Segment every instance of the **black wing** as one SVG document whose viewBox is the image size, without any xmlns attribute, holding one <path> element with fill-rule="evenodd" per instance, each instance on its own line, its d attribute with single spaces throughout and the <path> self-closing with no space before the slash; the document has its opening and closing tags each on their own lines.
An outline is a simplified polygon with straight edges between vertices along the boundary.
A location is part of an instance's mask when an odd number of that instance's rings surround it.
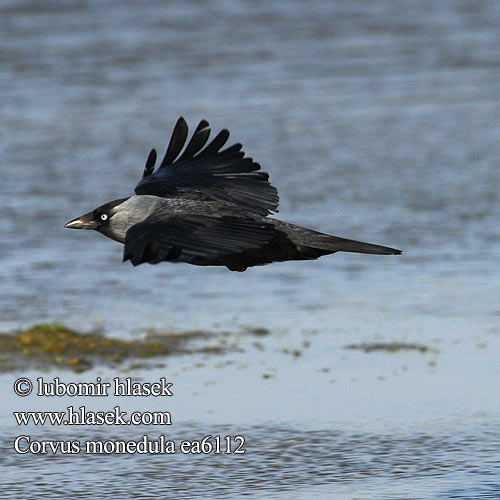
<svg viewBox="0 0 500 500">
<path fill-rule="evenodd" d="M 276 188 L 268 182 L 268 174 L 260 171 L 260 165 L 246 156 L 240 143 L 221 150 L 229 137 L 229 131 L 223 129 L 205 148 L 210 132 L 209 123 L 204 120 L 200 122 L 191 139 L 181 154 L 188 136 L 188 125 L 182 116 L 177 122 L 165 155 L 158 169 L 154 172 L 154 165 L 156 161 L 156 152 L 153 148 L 148 157 L 142 179 L 135 188 L 135 193 L 139 195 L 154 195 L 162 197 L 193 196 L 203 199 L 229 202 L 237 205 L 254 214 L 267 215 L 272 211 L 277 211 L 279 200 Z"/>
<path fill-rule="evenodd" d="M 271 240 L 275 232 L 274 227 L 270 224 L 253 220 L 229 216 L 217 217 L 186 215 L 181 216 L 175 215 L 162 220 L 153 216 L 140 223 L 133 226 L 126 232 L 123 260 L 130 260 L 134 266 L 147 262 L 154 264 L 167 260 L 204 264 L 209 264 L 221 258 L 248 250 L 259 248 Z"/>
</svg>

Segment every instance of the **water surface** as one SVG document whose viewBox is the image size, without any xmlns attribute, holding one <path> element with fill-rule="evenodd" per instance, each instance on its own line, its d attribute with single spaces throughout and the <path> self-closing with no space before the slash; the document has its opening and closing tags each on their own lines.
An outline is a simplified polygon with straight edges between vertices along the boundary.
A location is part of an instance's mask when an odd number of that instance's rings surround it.
<svg viewBox="0 0 500 500">
<path fill-rule="evenodd" d="M 500 40 L 498 36 L 499 5 L 493 2 L 327 2 L 158 2 L 31 2 L 3 1 L 0 13 L 0 67 L 2 128 L 0 136 L 0 259 L 0 326 L 5 330 L 56 320 L 86 330 L 97 324 L 116 337 L 140 336 L 145 329 L 180 330 L 195 328 L 230 331 L 243 350 L 220 357 L 167 359 L 155 370 L 128 373 L 150 381 L 168 375 L 179 391 L 170 403 L 175 420 L 169 433 L 186 437 L 225 432 L 246 434 L 248 451 L 244 456 L 174 457 L 125 456 L 19 456 L 11 450 L 11 439 L 20 433 L 10 413 L 24 408 L 51 410 L 80 402 L 15 397 L 10 386 L 19 373 L 0 376 L 6 402 L 1 417 L 4 498 L 116 496 L 196 498 L 248 496 L 274 498 L 493 498 L 498 495 L 499 349 L 500 176 L 498 166 L 500 135 Z M 133 266 L 121 263 L 121 246 L 95 233 L 64 230 L 64 223 L 104 202 L 131 194 L 151 146 L 163 150 L 179 114 L 193 125 L 205 117 L 216 130 L 225 127 L 265 169 L 280 192 L 280 218 L 330 233 L 404 249 L 403 257 L 335 255 L 312 262 L 284 263 L 240 272 L 183 265 Z M 416 342 L 432 347 L 428 353 L 366 353 L 342 349 L 346 344 L 378 341 Z M 34 436 L 66 434 L 79 438 L 95 431 L 44 427 L 31 430 Z M 128 374 L 101 368 L 79 376 L 84 380 Z M 258 339 L 239 334 L 247 327 L 266 327 L 272 334 Z M 129 409 L 158 408 L 157 400 L 129 400 Z M 113 407 L 112 398 L 84 404 Z M 57 370 L 43 376 L 77 377 Z"/>
</svg>

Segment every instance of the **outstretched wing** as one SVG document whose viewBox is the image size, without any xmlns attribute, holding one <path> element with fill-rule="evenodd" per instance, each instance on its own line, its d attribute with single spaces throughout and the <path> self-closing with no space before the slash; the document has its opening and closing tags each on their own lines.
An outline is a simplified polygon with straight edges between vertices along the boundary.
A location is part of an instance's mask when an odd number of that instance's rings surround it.
<svg viewBox="0 0 500 500">
<path fill-rule="evenodd" d="M 276 188 L 268 182 L 268 174 L 260 171 L 260 165 L 251 158 L 246 157 L 239 143 L 222 150 L 230 135 L 228 130 L 224 129 L 206 146 L 210 133 L 209 123 L 203 120 L 199 123 L 191 139 L 184 149 L 189 132 L 185 119 L 180 117 L 176 124 L 165 155 L 158 169 L 154 171 L 156 152 L 153 148 L 148 157 L 142 179 L 135 188 L 135 193 L 139 195 L 153 195 L 164 197 L 188 196 L 206 200 L 222 201 L 237 205 L 252 214 L 265 215 L 277 210 L 279 200 Z"/>
<path fill-rule="evenodd" d="M 126 232 L 123 260 L 130 260 L 134 266 L 147 262 L 154 264 L 167 260 L 203 264 L 207 264 L 229 255 L 258 248 L 270 241 L 275 233 L 274 227 L 269 223 L 229 216 L 215 217 L 187 215 L 175 215 L 163 219 L 153 216 L 140 223 L 133 226 Z"/>
</svg>

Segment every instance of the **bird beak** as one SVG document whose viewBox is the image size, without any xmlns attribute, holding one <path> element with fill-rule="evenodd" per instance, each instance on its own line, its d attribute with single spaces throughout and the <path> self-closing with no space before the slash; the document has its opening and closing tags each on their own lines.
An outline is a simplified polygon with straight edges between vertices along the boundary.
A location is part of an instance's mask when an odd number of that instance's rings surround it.
<svg viewBox="0 0 500 500">
<path fill-rule="evenodd" d="M 69 222 L 65 226 L 66 228 L 83 229 L 96 229 L 97 225 L 94 219 L 93 211 L 86 214 Z"/>
</svg>

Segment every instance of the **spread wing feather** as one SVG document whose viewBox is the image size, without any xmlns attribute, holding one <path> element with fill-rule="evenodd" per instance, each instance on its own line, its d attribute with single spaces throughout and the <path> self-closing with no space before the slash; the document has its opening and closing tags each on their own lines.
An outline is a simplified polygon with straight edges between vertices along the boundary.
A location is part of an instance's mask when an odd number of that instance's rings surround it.
<svg viewBox="0 0 500 500">
<path fill-rule="evenodd" d="M 130 260 L 134 266 L 147 262 L 154 264 L 167 260 L 192 263 L 197 262 L 207 263 L 221 257 L 253 249 L 257 249 L 271 240 L 276 230 L 271 224 L 254 220 L 228 216 L 217 217 L 185 215 L 175 215 L 163 219 L 159 217 L 151 217 L 142 222 L 131 227 L 126 234 L 123 257 L 123 261 Z"/>
<path fill-rule="evenodd" d="M 186 122 L 181 116 L 177 122 L 175 126 L 165 155 L 160 165 L 160 169 L 161 168 L 172 163 L 179 154 L 183 147 L 187 138 L 188 134 L 188 127 Z"/>
<path fill-rule="evenodd" d="M 153 148 L 150 152 L 146 161 L 145 168 L 144 166 L 143 178 L 150 176 L 153 172 L 154 170 L 154 166 L 156 162 L 157 154 L 156 150 Z"/>
<path fill-rule="evenodd" d="M 156 157 L 156 150 L 151 152 L 146 163 L 142 180 L 138 183 L 135 189 L 136 194 L 145 194 L 166 197 L 184 196 L 226 202 L 243 208 L 252 214 L 265 215 L 277 210 L 279 200 L 277 190 L 268 182 L 268 174 L 260 171 L 260 165 L 251 158 L 246 157 L 239 143 L 222 150 L 230 135 L 225 128 L 205 147 L 209 138 L 210 131 L 208 122 L 202 119 L 182 154 L 188 135 L 188 127 L 186 122 L 181 116 L 176 124 L 165 155 L 158 169 L 154 172 L 154 164 Z"/>
<path fill-rule="evenodd" d="M 208 122 L 202 119 L 198 125 L 190 141 L 182 155 L 180 156 L 179 161 L 186 160 L 193 157 L 197 153 L 203 148 L 208 140 L 210 134 L 210 130 Z"/>
</svg>

